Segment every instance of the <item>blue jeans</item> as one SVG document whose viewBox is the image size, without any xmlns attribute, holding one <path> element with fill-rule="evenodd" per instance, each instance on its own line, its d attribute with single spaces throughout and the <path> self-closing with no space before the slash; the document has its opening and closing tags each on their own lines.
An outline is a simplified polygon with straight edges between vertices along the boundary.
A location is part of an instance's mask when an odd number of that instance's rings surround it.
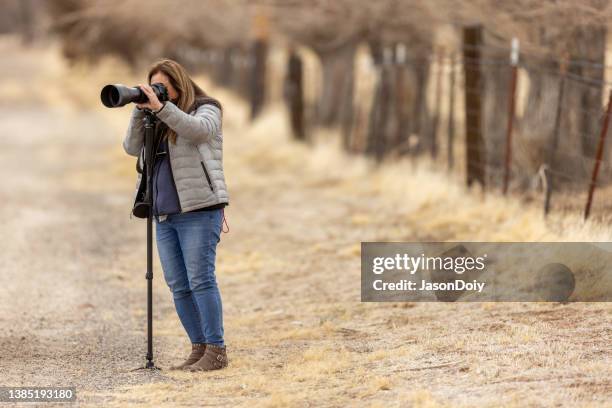
<svg viewBox="0 0 612 408">
<path fill-rule="evenodd" d="M 156 242 L 165 280 L 171 291 L 178 316 L 192 343 L 204 343 L 224 346 L 223 333 L 222 304 L 215 276 L 215 267 L 216 247 L 220 239 L 222 224 L 222 209 L 217 210 L 192 212 L 170 215 L 162 222 L 156 222 Z"/>
</svg>

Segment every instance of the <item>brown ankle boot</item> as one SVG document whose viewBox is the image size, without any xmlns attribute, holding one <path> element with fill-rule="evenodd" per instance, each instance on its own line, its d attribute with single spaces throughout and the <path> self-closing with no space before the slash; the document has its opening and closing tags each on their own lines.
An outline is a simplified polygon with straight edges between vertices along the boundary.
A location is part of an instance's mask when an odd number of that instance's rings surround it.
<svg viewBox="0 0 612 408">
<path fill-rule="evenodd" d="M 206 344 L 192 343 L 192 349 L 191 353 L 185 361 L 181 364 L 170 368 L 172 370 L 180 370 L 185 368 L 195 363 L 205 354 Z"/>
<path fill-rule="evenodd" d="M 225 346 L 218 346 L 210 344 L 207 344 L 204 354 L 198 361 L 184 369 L 191 371 L 206 371 L 220 369 L 228 366 L 228 361 Z"/>
</svg>

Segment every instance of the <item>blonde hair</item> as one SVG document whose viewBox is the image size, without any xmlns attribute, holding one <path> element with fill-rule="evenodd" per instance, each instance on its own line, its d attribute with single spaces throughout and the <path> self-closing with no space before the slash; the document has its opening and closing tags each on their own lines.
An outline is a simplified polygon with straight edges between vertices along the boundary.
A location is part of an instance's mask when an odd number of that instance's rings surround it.
<svg viewBox="0 0 612 408">
<path fill-rule="evenodd" d="M 167 76 L 170 83 L 178 93 L 177 107 L 183 111 L 188 113 L 196 109 L 202 104 L 209 103 L 216 105 L 222 112 L 222 105 L 215 99 L 210 97 L 192 80 L 184 67 L 176 61 L 167 58 L 163 58 L 152 64 L 148 73 L 148 82 L 150 83 L 152 77 L 157 73 L 161 72 Z M 168 127 L 165 131 L 169 141 L 176 145 L 176 132 Z"/>
</svg>

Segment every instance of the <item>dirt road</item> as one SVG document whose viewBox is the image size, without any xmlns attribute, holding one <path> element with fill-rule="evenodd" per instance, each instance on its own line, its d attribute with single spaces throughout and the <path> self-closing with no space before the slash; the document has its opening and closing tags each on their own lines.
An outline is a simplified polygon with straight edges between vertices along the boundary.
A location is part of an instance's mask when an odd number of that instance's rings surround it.
<svg viewBox="0 0 612 408">
<path fill-rule="evenodd" d="M 145 222 L 129 218 L 134 181 L 134 159 L 125 155 L 120 147 L 121 131 L 127 119 L 125 112 L 106 112 L 86 106 L 67 107 L 29 103 L 1 104 L 0 125 L 4 142 L 0 153 L 3 253 L 0 316 L 0 385 L 76 385 L 80 406 L 476 406 L 609 406 L 612 401 L 612 308 L 606 304 L 364 304 L 359 301 L 359 242 L 440 239 L 540 240 L 562 238 L 564 232 L 542 222 L 538 211 L 495 197 L 483 198 L 469 194 L 443 176 L 402 162 L 374 170 L 365 160 L 345 157 L 326 142 L 311 149 L 288 140 L 281 110 L 273 108 L 253 125 L 248 124 L 243 104 L 218 91 L 227 107 L 225 163 L 232 204 L 226 211 L 231 233 L 222 235 L 218 256 L 218 278 L 223 299 L 230 368 L 218 372 L 195 374 L 167 371 L 130 372 L 145 361 Z M 176 315 L 155 254 L 155 360 L 163 369 L 183 357 L 189 344 Z M 572 226 L 570 219 L 564 229 L 579 239 L 593 238 L 593 230 Z M 94 89 L 74 97 L 79 98 L 95 97 Z"/>
</svg>

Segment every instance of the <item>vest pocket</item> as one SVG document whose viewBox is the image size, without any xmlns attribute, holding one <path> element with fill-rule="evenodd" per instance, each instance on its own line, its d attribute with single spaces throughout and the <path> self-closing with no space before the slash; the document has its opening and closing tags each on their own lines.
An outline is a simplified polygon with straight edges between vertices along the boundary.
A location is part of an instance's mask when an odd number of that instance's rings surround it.
<svg viewBox="0 0 612 408">
<path fill-rule="evenodd" d="M 209 186 L 212 192 L 213 191 L 214 193 L 213 185 L 210 177 L 205 165 L 203 161 L 200 161 L 202 167 L 206 178 Z"/>
</svg>

